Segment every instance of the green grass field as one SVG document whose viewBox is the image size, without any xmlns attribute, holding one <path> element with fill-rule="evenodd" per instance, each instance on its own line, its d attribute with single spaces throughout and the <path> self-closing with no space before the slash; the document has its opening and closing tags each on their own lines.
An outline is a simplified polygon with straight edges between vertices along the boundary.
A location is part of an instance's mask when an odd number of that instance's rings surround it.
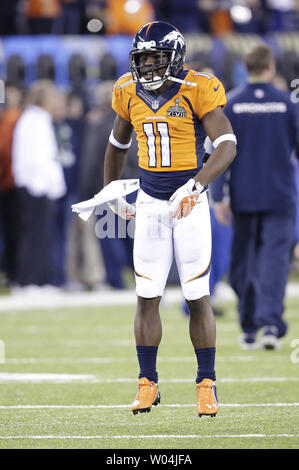
<svg viewBox="0 0 299 470">
<path fill-rule="evenodd" d="M 135 398 L 138 371 L 133 332 L 134 305 L 91 308 L 68 308 L 44 310 L 0 312 L 1 326 L 0 338 L 5 344 L 5 361 L 0 366 L 0 449 L 239 449 L 299 449 L 299 351 L 292 347 L 292 341 L 299 338 L 299 298 L 286 300 L 286 318 L 289 323 L 288 335 L 282 340 L 280 351 L 242 351 L 238 345 L 239 330 L 234 302 L 224 303 L 225 315 L 217 318 L 217 357 L 216 361 L 217 383 L 220 411 L 215 419 L 197 416 L 195 405 L 195 385 L 196 363 L 188 332 L 188 319 L 182 315 L 179 304 L 162 305 L 163 337 L 159 352 L 158 367 L 162 399 L 161 405 L 152 409 L 151 413 L 133 415 L 128 406 Z"/>
</svg>

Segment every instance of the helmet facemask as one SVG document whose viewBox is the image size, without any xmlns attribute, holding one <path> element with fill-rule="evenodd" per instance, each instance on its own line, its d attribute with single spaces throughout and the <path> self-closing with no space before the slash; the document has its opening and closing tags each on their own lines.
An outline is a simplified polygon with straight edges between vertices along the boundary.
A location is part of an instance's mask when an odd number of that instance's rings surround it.
<svg viewBox="0 0 299 470">
<path fill-rule="evenodd" d="M 134 81 L 139 83 L 147 90 L 153 91 L 159 89 L 168 78 L 170 75 L 174 74 L 181 68 L 181 64 L 183 60 L 175 49 L 155 48 L 148 48 L 144 49 L 135 49 L 131 51 L 130 56 L 131 71 Z M 152 64 L 141 63 L 142 56 L 146 54 L 156 54 L 156 61 Z M 158 73 L 161 69 L 165 69 L 163 76 Z"/>
</svg>

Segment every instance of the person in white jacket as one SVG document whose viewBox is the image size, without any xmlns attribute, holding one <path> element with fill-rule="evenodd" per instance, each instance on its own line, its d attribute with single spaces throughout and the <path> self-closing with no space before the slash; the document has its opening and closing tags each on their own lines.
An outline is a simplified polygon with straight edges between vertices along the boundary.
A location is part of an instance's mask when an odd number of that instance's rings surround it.
<svg viewBox="0 0 299 470">
<path fill-rule="evenodd" d="M 13 136 L 12 159 L 12 170 L 17 191 L 18 211 L 18 230 L 19 234 L 17 270 L 17 281 L 20 286 L 43 286 L 51 283 L 51 261 L 52 233 L 55 200 L 65 195 L 66 187 L 62 166 L 58 160 L 58 149 L 52 121 L 53 116 L 59 104 L 59 94 L 57 89 L 51 81 L 45 80 L 38 80 L 29 88 L 26 98 L 26 106 L 16 125 Z"/>
</svg>

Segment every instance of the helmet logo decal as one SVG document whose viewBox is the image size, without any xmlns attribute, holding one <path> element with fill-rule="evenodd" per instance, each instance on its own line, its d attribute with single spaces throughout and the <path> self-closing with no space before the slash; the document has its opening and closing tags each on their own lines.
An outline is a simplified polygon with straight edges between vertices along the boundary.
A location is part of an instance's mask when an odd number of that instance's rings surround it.
<svg viewBox="0 0 299 470">
<path fill-rule="evenodd" d="M 176 41 L 179 43 L 181 47 L 184 47 L 185 43 L 185 42 L 183 37 L 179 31 L 173 30 L 175 31 L 172 31 L 165 36 L 164 37 L 162 41 L 169 42 Z"/>
</svg>

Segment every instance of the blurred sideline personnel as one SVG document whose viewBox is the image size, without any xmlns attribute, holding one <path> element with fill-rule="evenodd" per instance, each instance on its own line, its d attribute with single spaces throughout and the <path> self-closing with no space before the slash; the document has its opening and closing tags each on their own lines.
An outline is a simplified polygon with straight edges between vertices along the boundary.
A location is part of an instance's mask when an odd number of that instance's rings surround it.
<svg viewBox="0 0 299 470">
<path fill-rule="evenodd" d="M 69 245 L 69 235 L 72 229 L 70 226 L 71 220 L 69 212 L 69 208 L 73 201 L 77 198 L 79 170 L 81 153 L 81 148 L 85 122 L 84 115 L 84 104 L 82 98 L 74 92 L 67 94 L 60 90 L 60 96 L 58 105 L 53 118 L 54 129 L 58 147 L 58 157 L 63 169 L 66 186 L 66 191 L 63 197 L 58 199 L 55 205 L 55 223 L 53 229 L 53 263 L 54 267 L 52 279 L 52 284 L 57 287 L 62 287 L 71 288 L 68 281 L 71 273 L 67 271 L 70 257 L 75 255 Z"/>
<path fill-rule="evenodd" d="M 53 23 L 57 17 L 58 18 L 61 13 L 61 9 L 60 0 L 28 0 L 21 5 L 24 9 L 25 16 L 28 20 L 29 30 L 30 34 L 50 34 L 52 30 Z"/>
<path fill-rule="evenodd" d="M 99 191 L 99 180 L 103 183 L 104 175 L 104 162 L 107 144 L 115 118 L 115 112 L 111 107 L 112 93 L 114 82 L 108 81 L 102 81 L 95 90 L 93 101 L 97 106 L 88 113 L 83 148 L 84 160 L 80 174 L 80 200 L 85 200 L 90 198 Z M 103 280 L 109 286 L 113 288 L 121 289 L 125 288 L 125 282 L 123 270 L 126 266 L 133 270 L 133 243 L 131 237 L 112 237 L 106 236 L 99 238 L 100 250 L 100 259 L 105 268 L 105 272 Z M 97 228 L 104 223 L 109 223 L 117 229 L 118 224 L 116 215 L 103 205 L 97 213 L 98 219 L 95 234 L 93 225 L 81 221 L 82 233 L 88 235 L 88 243 L 84 244 L 91 253 L 84 258 L 90 258 L 93 264 L 96 257 L 94 250 L 94 243 L 91 243 L 91 237 L 96 238 Z M 124 178 L 138 178 L 139 174 L 139 170 L 136 157 L 137 151 L 137 146 L 135 138 L 128 152 L 126 166 L 126 171 L 123 175 Z"/>
<path fill-rule="evenodd" d="M 105 157 L 104 180 L 105 185 L 121 177 L 125 165 L 127 150 L 131 143 L 131 135 L 134 127 L 137 136 L 139 165 L 141 174 L 139 191 L 136 203 L 136 222 L 133 254 L 137 297 L 137 308 L 134 327 L 137 353 L 140 369 L 137 395 L 131 407 L 134 414 L 147 411 L 160 402 L 156 365 L 157 353 L 162 334 L 159 306 L 173 259 L 174 252 L 183 293 L 190 311 L 190 335 L 198 363 L 196 382 L 198 415 L 216 415 L 218 408 L 215 383 L 215 321 L 209 298 L 209 281 L 211 250 L 211 234 L 209 208 L 206 191 L 208 184 L 228 167 L 235 157 L 236 149 L 236 140 L 229 121 L 222 110 L 226 103 L 225 91 L 219 80 L 211 75 L 183 69 L 185 54 L 185 40 L 176 27 L 158 21 L 144 25 L 136 34 L 130 56 L 131 72 L 122 76 L 115 84 L 112 105 L 117 115 L 109 140 Z M 119 216 L 131 219 L 135 217 L 135 208 L 123 198 L 109 205 Z M 215 150 L 203 168 L 202 164 L 206 134 L 212 139 Z"/>
<path fill-rule="evenodd" d="M 39 287 L 51 284 L 52 270 L 52 258 L 51 254 L 54 219 L 54 201 L 61 197 L 65 194 L 66 188 L 62 167 L 57 159 L 58 153 L 57 142 L 54 131 L 52 118 L 55 114 L 60 96 L 54 84 L 47 80 L 41 80 L 34 83 L 28 91 L 26 99 L 26 107 L 16 124 L 13 137 L 12 158 L 12 170 L 17 193 L 17 206 L 19 222 L 19 236 L 17 260 L 17 284 L 21 287 Z"/>
<path fill-rule="evenodd" d="M 18 237 L 18 231 L 16 230 L 18 215 L 16 208 L 16 194 L 12 169 L 12 144 L 14 128 L 22 112 L 23 91 L 16 87 L 6 83 L 5 92 L 5 107 L 0 116 L 0 219 L 1 235 L 3 239 L 3 256 L 1 268 L 3 267 L 7 284 L 10 286 L 16 282 L 16 257 Z"/>
<path fill-rule="evenodd" d="M 257 347 L 257 330 L 262 329 L 261 346 L 266 349 L 277 349 L 278 339 L 286 334 L 287 326 L 282 317 L 284 309 L 283 303 L 294 241 L 296 208 L 296 191 L 292 153 L 295 147 L 299 148 L 298 131 L 295 107 L 291 101 L 289 93 L 276 89 L 271 83 L 275 73 L 275 62 L 271 49 L 262 43 L 256 46 L 247 54 L 245 61 L 249 76 L 247 84 L 231 92 L 226 109 L 226 113 L 231 122 L 238 140 L 238 156 L 231 166 L 228 174 L 222 176 L 212 183 L 211 188 L 214 201 L 215 216 L 224 224 L 229 224 L 233 221 L 233 237 L 230 273 L 230 282 L 238 297 L 238 307 L 242 332 L 240 340 L 242 348 L 247 349 Z M 230 204 L 223 199 L 224 177 L 229 177 L 228 181 L 230 198 Z"/>
</svg>

